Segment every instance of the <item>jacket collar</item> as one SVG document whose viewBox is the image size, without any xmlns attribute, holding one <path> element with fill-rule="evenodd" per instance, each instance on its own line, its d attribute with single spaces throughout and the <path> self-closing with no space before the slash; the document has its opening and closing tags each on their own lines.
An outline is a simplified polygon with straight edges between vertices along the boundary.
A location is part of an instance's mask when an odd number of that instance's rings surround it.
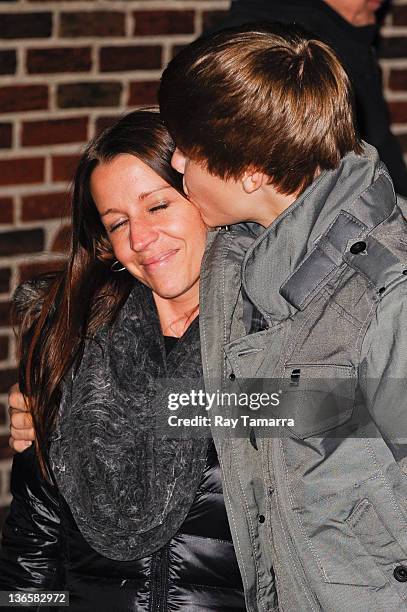
<svg viewBox="0 0 407 612">
<path fill-rule="evenodd" d="M 380 161 L 375 148 L 365 144 L 363 155 L 348 154 L 342 159 L 338 168 L 332 171 L 324 171 L 291 206 L 274 221 L 251 245 L 247 251 L 242 266 L 242 284 L 249 298 L 267 318 L 279 321 L 291 316 L 306 303 L 307 296 L 311 296 L 331 271 L 343 263 L 342 258 L 352 242 L 368 234 L 376 226 L 389 216 L 395 205 L 394 189 L 385 167 Z M 299 269 L 303 272 L 299 280 Z"/>
</svg>

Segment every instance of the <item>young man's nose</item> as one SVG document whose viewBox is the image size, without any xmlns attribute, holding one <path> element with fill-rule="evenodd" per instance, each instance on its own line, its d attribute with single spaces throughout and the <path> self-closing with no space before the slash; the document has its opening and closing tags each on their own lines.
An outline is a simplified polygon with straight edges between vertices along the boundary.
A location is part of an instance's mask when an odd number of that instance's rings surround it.
<svg viewBox="0 0 407 612">
<path fill-rule="evenodd" d="M 184 154 L 177 148 L 176 148 L 172 156 L 171 163 L 172 167 L 177 171 L 182 174 L 184 174 L 186 162 L 186 158 Z"/>
<path fill-rule="evenodd" d="M 130 231 L 130 245 L 133 251 L 139 252 L 145 250 L 153 243 L 158 239 L 159 233 L 157 229 L 152 225 L 148 223 L 143 223 L 135 221 L 131 226 Z"/>
</svg>

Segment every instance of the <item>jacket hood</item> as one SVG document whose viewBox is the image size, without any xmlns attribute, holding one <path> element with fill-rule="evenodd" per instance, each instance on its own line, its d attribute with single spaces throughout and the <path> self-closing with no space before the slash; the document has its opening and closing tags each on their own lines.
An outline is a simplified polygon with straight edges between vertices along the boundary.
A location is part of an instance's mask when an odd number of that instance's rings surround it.
<svg viewBox="0 0 407 612">
<path fill-rule="evenodd" d="M 393 186 L 386 168 L 379 158 L 376 150 L 365 143 L 363 155 L 349 153 L 342 159 L 338 168 L 332 171 L 324 171 L 287 210 L 283 213 L 253 242 L 246 253 L 242 268 L 242 282 L 246 293 L 264 315 L 276 320 L 282 320 L 292 315 L 296 309 L 280 292 L 282 287 L 293 273 L 304 264 L 304 260 L 323 244 L 323 238 L 342 211 L 347 218 L 355 220 L 359 239 L 367 234 L 388 216 L 393 209 L 396 201 Z M 337 247 L 340 260 L 347 249 L 347 243 L 355 238 L 355 231 L 344 229 L 344 240 L 341 248 Z M 349 234 L 346 240 L 346 230 Z"/>
</svg>

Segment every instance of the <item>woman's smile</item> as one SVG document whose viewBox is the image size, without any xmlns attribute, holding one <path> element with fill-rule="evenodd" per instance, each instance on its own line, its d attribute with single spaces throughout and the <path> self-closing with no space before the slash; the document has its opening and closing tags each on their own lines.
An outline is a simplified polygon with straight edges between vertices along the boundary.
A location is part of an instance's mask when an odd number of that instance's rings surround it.
<svg viewBox="0 0 407 612">
<path fill-rule="evenodd" d="M 149 272 L 154 272 L 157 268 L 161 268 L 168 264 L 173 262 L 173 256 L 179 252 L 179 249 L 172 249 L 163 253 L 152 256 L 141 262 L 141 265 L 145 267 Z"/>
</svg>

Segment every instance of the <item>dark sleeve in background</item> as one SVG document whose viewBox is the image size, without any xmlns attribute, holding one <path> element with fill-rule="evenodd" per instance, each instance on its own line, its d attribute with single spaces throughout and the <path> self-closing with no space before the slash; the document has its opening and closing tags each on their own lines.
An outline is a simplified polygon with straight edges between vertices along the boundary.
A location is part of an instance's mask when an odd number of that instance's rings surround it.
<svg viewBox="0 0 407 612">
<path fill-rule="evenodd" d="M 362 138 L 377 148 L 380 157 L 388 168 L 394 182 L 396 191 L 402 195 L 407 196 L 407 170 L 404 162 L 400 143 L 391 132 L 388 108 L 383 94 L 381 74 L 374 46 L 377 30 L 374 25 L 361 28 L 352 26 L 341 17 L 322 0 L 234 0 L 227 16 L 216 29 L 236 26 L 252 22 L 268 22 L 296 23 L 313 33 L 333 47 L 344 64 L 353 83 L 355 94 L 358 129 Z"/>
<path fill-rule="evenodd" d="M 59 504 L 57 490 L 42 477 L 34 448 L 32 446 L 21 454 L 16 454 L 13 460 L 11 483 L 11 492 L 13 496 L 9 515 L 4 525 L 0 553 L 0 590 L 6 591 L 59 589 L 63 587 L 61 555 Z"/>
<path fill-rule="evenodd" d="M 342 53 L 344 62 L 352 79 L 355 93 L 357 122 L 362 138 L 371 144 L 378 150 L 380 158 L 386 165 L 393 180 L 396 192 L 407 197 L 407 171 L 400 143 L 390 130 L 390 118 L 387 104 L 384 98 L 381 71 L 377 59 L 374 47 L 364 47 L 364 56 L 357 61 L 352 61 Z"/>
</svg>

